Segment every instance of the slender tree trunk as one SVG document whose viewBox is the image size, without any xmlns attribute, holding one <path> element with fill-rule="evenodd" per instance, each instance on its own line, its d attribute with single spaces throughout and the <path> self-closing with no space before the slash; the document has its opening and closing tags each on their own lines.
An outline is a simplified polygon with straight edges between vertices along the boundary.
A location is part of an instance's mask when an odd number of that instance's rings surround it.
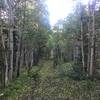
<svg viewBox="0 0 100 100">
<path fill-rule="evenodd" d="M 20 69 L 21 65 L 20 67 L 21 63 L 22 59 L 21 60 L 22 56 L 21 58 L 22 54 L 22 34 L 20 28 L 19 29 L 19 34 L 20 34 L 19 38 L 18 47 L 17 46 L 18 50 L 17 48 L 16 59 L 16 76 L 18 77 L 20 73 Z"/>
<path fill-rule="evenodd" d="M 89 73 L 91 77 L 93 74 L 94 61 L 94 46 L 95 40 L 94 42 L 95 34 L 95 14 L 94 16 L 95 11 L 93 9 L 93 13 L 92 18 L 93 18 L 92 29 L 91 42 L 90 55 L 90 70 Z"/>
<path fill-rule="evenodd" d="M 22 35 L 20 38 L 19 46 L 19 50 L 18 53 L 19 51 L 18 55 L 19 54 L 18 58 L 17 69 L 17 78 L 20 74 L 20 67 L 22 67 Z"/>
<path fill-rule="evenodd" d="M 0 70 L 1 68 L 0 73 L 0 87 L 3 86 L 4 88 L 5 84 L 5 72 L 4 63 L 3 50 L 1 40 L 1 36 L 0 39 Z"/>
<path fill-rule="evenodd" d="M 22 48 L 21 51 L 21 56 L 20 67 L 23 67 L 24 63 L 24 53 L 23 46 L 20 48 Z"/>
<path fill-rule="evenodd" d="M 9 37 L 10 47 L 10 66 L 9 75 L 9 79 L 12 80 L 13 78 L 13 29 L 11 28 L 9 33 Z"/>
<path fill-rule="evenodd" d="M 9 71 L 9 80 L 12 80 L 13 78 L 13 55 L 14 57 L 13 52 L 13 44 L 14 46 L 13 41 L 13 36 L 14 22 L 14 14 L 12 6 L 14 5 L 12 0 L 7 0 L 7 1 L 9 8 L 8 7 L 9 14 L 8 12 L 9 18 L 9 22 L 10 26 L 9 33 L 9 42 L 10 56 L 10 64 L 9 68 L 10 66 Z"/>
<path fill-rule="evenodd" d="M 28 68 L 28 59 L 29 61 L 28 57 L 29 53 L 28 55 L 28 51 L 27 48 L 25 54 L 26 52 L 25 57 L 26 68 L 27 66 Z"/>
<path fill-rule="evenodd" d="M 80 21 L 81 27 L 81 50 L 82 58 L 82 62 L 83 72 L 85 72 L 85 60 L 84 47 L 84 30 L 83 26 L 84 28 L 83 23 L 83 16 L 84 18 L 83 13 L 84 10 L 82 5 L 80 1 L 80 19 L 81 23 Z"/>
<path fill-rule="evenodd" d="M 28 69 L 28 74 L 30 72 L 31 68 L 31 57 L 32 59 L 31 55 L 31 51 L 29 51 L 28 54 L 28 60 L 27 58 L 28 62 L 28 67 L 27 65 Z"/>
<path fill-rule="evenodd" d="M 15 70 L 16 76 L 17 78 L 17 74 L 19 63 L 20 51 L 20 40 L 18 44 L 18 49 L 16 55 L 16 66 Z"/>
<path fill-rule="evenodd" d="M 4 58 L 5 62 L 4 60 L 5 64 L 5 85 L 7 85 L 8 81 L 8 63 L 7 56 L 7 52 L 5 51 L 7 51 L 5 46 L 5 42 L 2 30 L 1 28 L 2 37 L 1 35 L 2 39 L 2 42 L 3 48 L 5 52 L 4 53 Z"/>
<path fill-rule="evenodd" d="M 5 56 L 4 58 L 4 51 L 2 39 L 3 31 L 2 26 L 2 22 L 0 24 L 1 25 L 0 30 L 0 87 L 3 86 L 4 88 L 5 84 L 5 69 L 4 62 L 5 64 L 4 60 Z M 0 20 L 1 22 L 2 20 L 0 18 Z M 0 17 L 1 17 L 1 16 L 0 15 Z"/>
<path fill-rule="evenodd" d="M 90 5 L 88 5 L 88 10 L 89 8 L 88 15 L 89 19 L 88 26 L 88 56 L 87 67 L 87 71 L 89 74 L 90 64 L 90 37 L 91 39 L 90 32 L 91 34 L 90 25 L 91 24 L 90 17 Z"/>
<path fill-rule="evenodd" d="M 6 50 L 7 52 L 5 45 L 5 41 L 3 33 L 3 25 L 2 27 L 3 24 L 1 19 L 1 27 L 0 32 L 1 36 L 1 40 L 4 52 L 3 55 L 4 53 L 4 61 L 5 73 L 4 71 L 5 75 L 5 80 L 4 78 L 5 82 L 5 85 L 7 85 L 8 81 L 8 65 L 7 54 Z"/>
<path fill-rule="evenodd" d="M 85 60 L 84 57 L 85 59 L 84 54 L 84 46 L 83 33 L 83 22 L 81 20 L 81 48 L 82 56 L 82 60 L 83 70 L 84 73 L 85 69 Z"/>
<path fill-rule="evenodd" d="M 32 49 L 31 56 L 31 68 L 33 65 L 33 51 Z"/>
</svg>

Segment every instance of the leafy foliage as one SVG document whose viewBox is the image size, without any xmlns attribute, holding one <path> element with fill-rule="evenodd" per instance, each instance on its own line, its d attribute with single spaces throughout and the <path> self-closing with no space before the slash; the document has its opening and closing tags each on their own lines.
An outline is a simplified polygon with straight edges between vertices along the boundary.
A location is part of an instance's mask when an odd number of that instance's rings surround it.
<svg viewBox="0 0 100 100">
<path fill-rule="evenodd" d="M 94 100 L 98 100 L 98 96 L 96 95 L 100 92 L 97 92 L 96 87 L 96 83 L 100 81 L 82 80 L 78 81 L 71 78 L 67 76 L 65 77 L 60 74 L 59 74 L 58 70 L 53 68 L 52 63 L 51 61 L 46 62 L 44 61 L 40 63 L 39 66 L 35 66 L 30 73 L 28 78 L 26 72 L 16 81 L 9 85 L 9 87 L 5 89 L 5 92 L 4 92 L 7 97 L 8 100 L 14 100 L 12 99 L 13 97 L 17 98 L 17 96 L 23 97 L 24 96 L 25 98 L 25 94 L 29 96 L 29 97 L 34 96 L 34 99 L 37 100 L 45 99 L 50 100 L 56 100 L 60 99 L 64 100 L 66 99 L 71 100 L 81 98 L 81 100 L 92 100 L 89 98 L 92 98 Z M 62 67 L 63 71 L 67 71 L 65 72 L 63 73 L 69 73 L 70 66 L 71 68 L 73 64 L 71 63 L 66 63 L 68 64 L 63 64 Z M 33 84 L 32 85 L 34 79 L 34 75 L 36 75 L 36 72 L 39 76 L 39 78 L 35 77 L 36 78 L 39 80 L 36 82 L 36 86 L 35 86 L 33 94 L 32 95 L 30 91 L 34 88 L 32 88 Z"/>
</svg>

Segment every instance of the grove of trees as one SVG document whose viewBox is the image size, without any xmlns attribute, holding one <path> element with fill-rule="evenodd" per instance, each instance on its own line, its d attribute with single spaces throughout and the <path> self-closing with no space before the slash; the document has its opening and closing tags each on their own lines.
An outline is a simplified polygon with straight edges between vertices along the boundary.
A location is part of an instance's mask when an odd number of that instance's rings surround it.
<svg viewBox="0 0 100 100">
<path fill-rule="evenodd" d="M 68 62 L 73 62 L 80 67 L 77 68 L 81 69 L 81 73 L 90 78 L 94 78 L 96 74 L 100 67 L 100 52 L 99 54 L 100 48 L 100 1 L 98 0 L 90 0 L 88 4 L 89 5 L 82 5 L 81 0 L 76 2 L 76 4 L 72 13 L 63 20 L 59 20 L 52 29 L 49 20 L 49 15 L 48 8 L 45 2 L 45 0 L 0 0 L 0 88 L 7 86 L 12 81 L 20 76 L 21 72 L 22 69 L 26 69 L 28 74 L 34 65 L 38 65 L 41 59 L 50 60 L 53 62 L 53 67 L 55 68 L 63 63 Z"/>
<path fill-rule="evenodd" d="M 20 71 L 23 66 L 26 66 L 29 71 L 33 65 L 38 63 L 44 52 L 44 50 L 46 46 L 47 38 L 48 38 L 47 33 L 50 29 L 50 27 L 48 17 L 48 13 L 45 7 L 44 1 L 39 0 L 35 1 L 31 0 L 1 0 L 0 5 L 0 58 L 0 78 L 1 82 L 0 84 L 4 85 L 4 86 L 15 78 L 19 76 L 20 75 Z"/>
</svg>

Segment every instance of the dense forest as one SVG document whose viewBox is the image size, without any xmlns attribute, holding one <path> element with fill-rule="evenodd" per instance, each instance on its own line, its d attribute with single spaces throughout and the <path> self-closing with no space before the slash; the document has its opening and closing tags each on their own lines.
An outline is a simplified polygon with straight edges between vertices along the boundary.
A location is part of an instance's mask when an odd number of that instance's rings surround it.
<svg viewBox="0 0 100 100">
<path fill-rule="evenodd" d="M 69 14 L 66 18 L 60 20 L 53 26 L 50 25 L 48 6 L 46 4 L 46 0 L 0 0 L 0 100 L 100 100 L 100 0 L 89 0 L 88 5 L 82 4 L 81 0 L 74 0 L 75 4 L 73 7 L 73 12 Z"/>
</svg>

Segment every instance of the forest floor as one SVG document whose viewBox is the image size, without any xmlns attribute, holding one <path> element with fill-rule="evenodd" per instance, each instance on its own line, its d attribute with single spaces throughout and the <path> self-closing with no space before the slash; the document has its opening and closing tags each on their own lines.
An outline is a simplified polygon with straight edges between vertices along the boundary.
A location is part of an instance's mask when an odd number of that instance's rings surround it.
<svg viewBox="0 0 100 100">
<path fill-rule="evenodd" d="M 34 66 L 31 72 L 27 76 L 27 72 L 24 71 L 22 75 L 16 80 L 9 85 L 6 89 L 1 92 L 5 94 L 4 95 L 2 99 L 0 99 L 1 100 L 36 100 L 100 100 L 100 80 L 94 79 L 96 80 L 92 80 L 92 81 L 88 79 L 84 80 L 73 80 L 73 79 L 69 77 L 64 74 L 65 73 L 61 68 L 63 67 L 65 71 L 65 65 L 66 66 L 70 66 L 70 63 L 64 64 L 62 65 L 58 68 L 54 68 L 52 65 L 52 61 L 42 61 L 38 66 Z M 68 68 L 66 69 L 67 71 L 68 69 Z"/>
</svg>

